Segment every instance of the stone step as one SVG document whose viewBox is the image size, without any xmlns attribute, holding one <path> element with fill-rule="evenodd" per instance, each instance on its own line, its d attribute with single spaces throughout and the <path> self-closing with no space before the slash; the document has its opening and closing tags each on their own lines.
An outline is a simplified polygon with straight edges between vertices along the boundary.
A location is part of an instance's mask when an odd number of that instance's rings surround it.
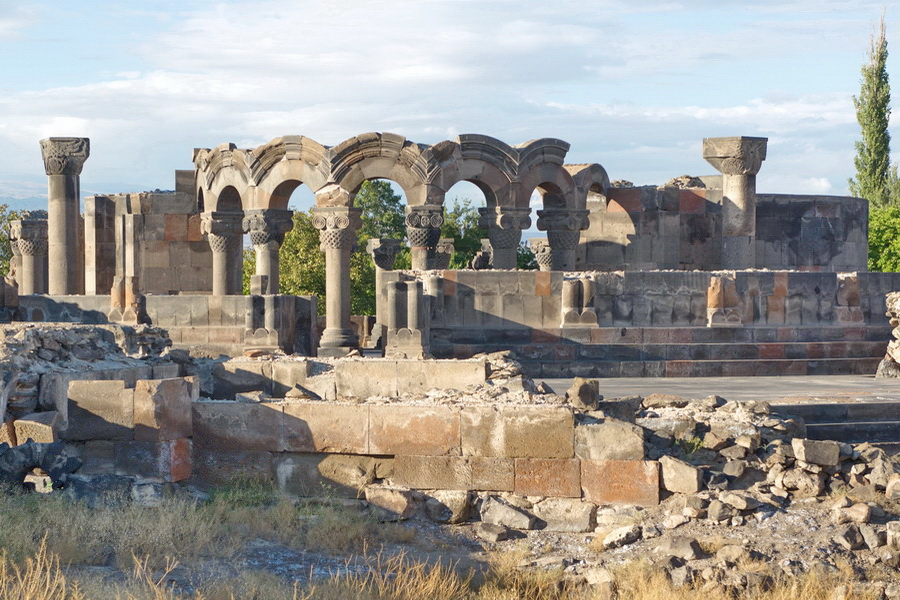
<svg viewBox="0 0 900 600">
<path fill-rule="evenodd" d="M 850 443 L 868 442 L 873 443 L 897 443 L 900 438 L 900 420 L 893 421 L 825 423 L 807 424 L 807 435 L 808 439 L 825 440 L 832 440 Z"/>
<path fill-rule="evenodd" d="M 885 421 L 900 422 L 900 402 L 864 402 L 842 403 L 834 403 L 772 404 L 772 410 L 781 414 L 802 417 L 807 424 L 829 424 L 847 422 L 880 422 Z"/>
</svg>

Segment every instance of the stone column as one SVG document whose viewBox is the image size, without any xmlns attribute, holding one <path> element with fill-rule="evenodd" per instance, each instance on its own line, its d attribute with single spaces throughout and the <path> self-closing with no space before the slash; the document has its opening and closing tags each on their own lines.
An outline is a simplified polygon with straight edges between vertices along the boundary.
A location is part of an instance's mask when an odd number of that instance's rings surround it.
<svg viewBox="0 0 900 600">
<path fill-rule="evenodd" d="M 90 155 L 89 138 L 49 138 L 40 141 L 45 169 L 48 179 L 48 292 L 52 295 L 78 294 L 84 284 L 78 280 L 81 269 L 79 265 L 80 251 L 80 176 L 84 163 Z"/>
<path fill-rule="evenodd" d="M 46 219 L 25 218 L 18 220 L 12 221 L 10 227 L 10 235 L 14 242 L 20 261 L 16 278 L 20 295 L 43 294 L 47 293 L 45 277 L 45 267 L 48 249 L 48 223 Z"/>
<path fill-rule="evenodd" d="M 266 277 L 265 284 L 259 292 L 266 295 L 279 293 L 280 272 L 279 261 L 279 251 L 284 239 L 285 234 L 293 228 L 293 212 L 289 210 L 267 209 L 246 211 L 243 221 L 243 230 L 248 232 L 256 254 L 256 275 Z"/>
<path fill-rule="evenodd" d="M 723 239 L 722 268 L 727 270 L 756 268 L 755 247 L 756 203 L 756 175 L 766 157 L 767 138 L 745 137 L 728 137 L 726 138 L 707 138 L 703 140 L 703 157 L 723 175 L 722 233 Z"/>
<path fill-rule="evenodd" d="M 433 269 L 445 270 L 450 268 L 452 256 L 455 251 L 454 240 L 453 238 L 440 238 L 435 250 L 435 255 L 431 267 Z"/>
<path fill-rule="evenodd" d="M 213 254 L 213 280 L 212 295 L 216 296 L 231 295 L 240 293 L 240 289 L 235 284 L 233 273 L 235 267 L 233 263 L 235 259 L 235 247 L 240 248 L 243 231 L 242 222 L 242 212 L 214 211 L 201 214 L 201 233 L 206 234 Z"/>
<path fill-rule="evenodd" d="M 422 205 L 420 206 L 407 206 L 406 224 L 407 228 L 407 236 L 411 250 L 411 265 L 413 270 L 423 270 L 432 269 L 437 247 L 440 237 L 440 229 L 444 221 L 442 205 Z"/>
<path fill-rule="evenodd" d="M 401 241 L 394 239 L 382 239 L 374 238 L 368 240 L 366 250 L 372 258 L 375 265 L 375 283 L 376 321 L 370 339 L 370 347 L 381 347 L 383 331 L 385 324 L 384 305 L 386 296 L 383 279 L 384 271 L 393 270 L 396 257 L 401 249 Z"/>
<path fill-rule="evenodd" d="M 528 240 L 540 271 L 548 271 L 552 270 L 552 249 L 547 239 L 541 238 L 533 238 Z"/>
<path fill-rule="evenodd" d="M 313 226 L 320 231 L 320 247 L 326 258 L 326 327 L 321 336 L 319 352 L 319 356 L 342 356 L 357 345 L 358 339 L 351 328 L 350 257 L 356 242 L 356 232 L 361 224 L 361 209 L 353 207 L 326 207 L 318 206 L 311 209 Z"/>
<path fill-rule="evenodd" d="M 580 232 L 588 227 L 588 211 L 572 209 L 547 209 L 538 211 L 538 217 L 537 226 L 539 230 L 547 232 L 547 240 L 551 249 L 551 270 L 575 270 L 576 262 L 576 252 L 580 236 Z"/>
<path fill-rule="evenodd" d="M 495 269 L 515 269 L 517 265 L 517 252 L 523 230 L 528 229 L 531 225 L 530 208 L 525 208 L 499 207 L 483 207 L 478 209 L 480 214 L 479 223 L 480 227 L 487 229 L 491 247 L 492 262 L 491 266 Z"/>
</svg>

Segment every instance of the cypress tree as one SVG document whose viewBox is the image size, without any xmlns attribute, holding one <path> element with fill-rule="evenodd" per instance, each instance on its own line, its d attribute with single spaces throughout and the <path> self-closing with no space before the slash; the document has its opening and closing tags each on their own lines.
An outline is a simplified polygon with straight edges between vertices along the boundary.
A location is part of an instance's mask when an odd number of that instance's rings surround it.
<svg viewBox="0 0 900 600">
<path fill-rule="evenodd" d="M 855 196 L 869 200 L 873 208 L 888 206 L 891 200 L 890 143 L 888 124 L 891 111 L 890 104 L 890 87 L 886 64 L 888 54 L 884 16 L 882 16 L 877 36 L 873 34 L 867 62 L 861 68 L 862 78 L 859 98 L 854 95 L 853 100 L 862 134 L 862 140 L 855 143 L 856 155 L 854 161 L 856 172 L 856 179 L 849 179 L 850 192 Z"/>
</svg>

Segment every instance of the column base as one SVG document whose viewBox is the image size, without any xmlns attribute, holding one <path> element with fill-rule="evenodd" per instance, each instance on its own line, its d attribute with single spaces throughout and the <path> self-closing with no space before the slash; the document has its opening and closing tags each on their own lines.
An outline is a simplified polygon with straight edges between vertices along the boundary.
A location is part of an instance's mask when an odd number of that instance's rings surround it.
<svg viewBox="0 0 900 600">
<path fill-rule="evenodd" d="M 350 351 L 358 348 L 358 336 L 349 329 L 326 328 L 322 334 L 317 354 L 321 357 L 339 357 L 346 356 Z"/>
</svg>

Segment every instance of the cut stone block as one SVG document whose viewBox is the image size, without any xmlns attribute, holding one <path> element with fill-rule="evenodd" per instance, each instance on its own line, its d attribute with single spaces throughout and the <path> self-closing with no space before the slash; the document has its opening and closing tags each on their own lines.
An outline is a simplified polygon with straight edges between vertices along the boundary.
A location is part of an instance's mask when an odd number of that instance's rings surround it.
<svg viewBox="0 0 900 600">
<path fill-rule="evenodd" d="M 376 459 L 365 456 L 330 454 L 309 454 L 283 453 L 275 457 L 274 468 L 276 481 L 281 492 L 292 496 L 305 497 L 333 494 L 339 497 L 352 498 L 360 498 L 363 489 L 375 480 Z"/>
<path fill-rule="evenodd" d="M 139 441 L 169 441 L 192 436 L 193 432 L 191 407 L 193 391 L 192 383 L 183 378 L 166 379 L 137 381 L 134 390 L 134 440 Z"/>
<path fill-rule="evenodd" d="M 547 531 L 575 533 L 592 531 L 594 527 L 594 517 L 596 510 L 596 505 L 573 498 L 547 498 L 534 505 L 532 511 L 537 518 L 543 522 L 543 529 Z"/>
<path fill-rule="evenodd" d="M 374 454 L 397 455 L 451 455 L 458 456 L 460 452 L 460 414 L 458 409 L 446 406 L 408 406 L 374 405 L 369 408 L 369 453 Z"/>
<path fill-rule="evenodd" d="M 118 474 L 135 475 L 148 478 L 156 478 L 169 482 L 181 481 L 190 478 L 192 471 L 192 445 L 190 439 L 181 439 L 159 442 L 142 442 L 138 441 L 116 442 L 116 463 Z"/>
<path fill-rule="evenodd" d="M 512 459 L 476 457 L 423 456 L 399 455 L 395 457 L 391 479 L 394 483 L 416 489 L 510 491 L 514 490 L 514 463 Z"/>
<path fill-rule="evenodd" d="M 571 408 L 555 406 L 532 406 L 497 407 L 468 406 L 460 411 L 460 428 L 463 456 L 490 456 L 512 458 L 572 458 L 574 454 L 574 417 Z"/>
<path fill-rule="evenodd" d="M 644 436 L 644 430 L 637 425 L 614 419 L 607 419 L 599 423 L 580 423 L 575 426 L 575 456 L 582 459 L 601 460 L 641 460 L 645 459 Z"/>
<path fill-rule="evenodd" d="M 395 521 L 409 519 L 415 513 L 415 505 L 412 493 L 409 489 L 378 484 L 365 487 L 365 499 L 374 510 L 374 516 L 380 521 Z"/>
<path fill-rule="evenodd" d="M 471 504 L 471 495 L 468 491 L 460 490 L 437 490 L 427 495 L 424 506 L 426 515 L 434 522 L 450 524 L 458 524 L 466 521 L 469 517 Z"/>
<path fill-rule="evenodd" d="M 581 485 L 585 499 L 596 504 L 627 504 L 647 506 L 656 506 L 659 502 L 659 470 L 658 463 L 654 461 L 607 461 L 581 460 Z"/>
<path fill-rule="evenodd" d="M 57 411 L 45 411 L 47 412 L 32 413 L 14 421 L 15 433 L 16 440 L 20 443 L 24 443 L 30 440 L 40 443 L 51 443 L 57 441 L 58 437 L 58 432 L 61 426 L 61 417 Z"/>
<path fill-rule="evenodd" d="M 273 481 L 274 474 L 273 467 L 273 456 L 271 452 L 253 451 L 226 452 L 218 450 L 209 450 L 198 446 L 194 448 L 193 475 L 200 481 L 209 485 L 223 485 L 246 480 L 265 482 Z"/>
<path fill-rule="evenodd" d="M 493 496 L 484 500 L 481 507 L 480 515 L 482 523 L 496 525 L 514 529 L 526 530 L 533 529 L 536 522 L 535 517 L 519 507 L 513 506 Z"/>
<path fill-rule="evenodd" d="M 284 442 L 286 451 L 305 452 L 321 452 L 351 454 L 365 454 L 369 452 L 368 438 L 369 418 L 369 407 L 362 405 L 339 404 L 323 402 L 284 403 Z"/>
<path fill-rule="evenodd" d="M 121 440 L 125 441 L 133 439 L 134 417 L 134 390 L 125 388 L 125 382 L 121 380 L 103 381 L 78 381 L 68 382 L 67 425 L 60 435 L 64 439 L 73 441 L 92 440 Z"/>
<path fill-rule="evenodd" d="M 792 448 L 797 459 L 809 463 L 824 466 L 836 466 L 840 460 L 840 447 L 838 443 L 834 441 L 822 440 L 824 441 L 795 438 L 792 441 Z"/>
<path fill-rule="evenodd" d="M 668 456 L 662 456 L 659 461 L 661 475 L 662 487 L 668 491 L 675 493 L 691 494 L 696 493 L 702 489 L 703 474 L 702 470 L 678 459 Z"/>
<path fill-rule="evenodd" d="M 528 458 L 515 460 L 515 493 L 528 496 L 569 497 L 577 498 L 581 496 L 580 475 L 580 467 L 578 459 L 549 459 Z"/>
<path fill-rule="evenodd" d="M 84 442 L 80 449 L 80 458 L 83 464 L 78 473 L 87 474 L 112 474 L 116 472 L 116 442 L 97 440 Z"/>
<path fill-rule="evenodd" d="M 230 401 L 196 401 L 192 405 L 193 442 L 199 447 L 230 452 L 249 451 L 266 451 L 279 452 L 284 450 L 284 443 L 282 434 L 283 416 L 282 405 L 278 403 L 263 403 L 253 404 Z"/>
</svg>

